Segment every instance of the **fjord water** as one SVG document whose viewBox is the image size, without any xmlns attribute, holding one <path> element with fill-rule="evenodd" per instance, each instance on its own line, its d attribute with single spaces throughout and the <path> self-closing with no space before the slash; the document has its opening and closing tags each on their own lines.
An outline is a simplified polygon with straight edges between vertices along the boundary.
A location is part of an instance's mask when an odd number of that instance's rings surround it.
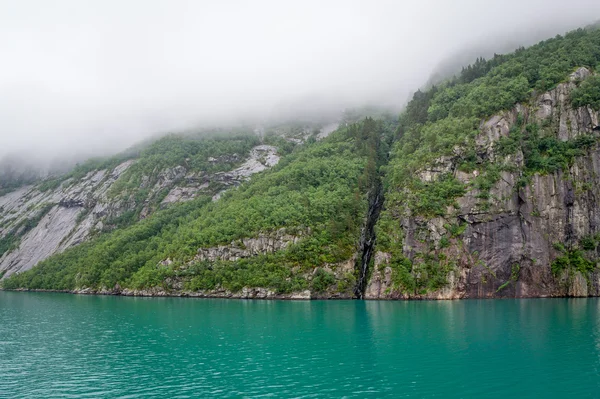
<svg viewBox="0 0 600 399">
<path fill-rule="evenodd" d="M 600 301 L 596 299 L 477 300 L 430 302 L 320 301 L 258 301 L 166 298 L 130 298 L 41 293 L 0 292 L 0 398 L 103 397 L 141 398 L 234 397 L 442 397 L 446 398 L 567 397 L 600 397 Z"/>
</svg>

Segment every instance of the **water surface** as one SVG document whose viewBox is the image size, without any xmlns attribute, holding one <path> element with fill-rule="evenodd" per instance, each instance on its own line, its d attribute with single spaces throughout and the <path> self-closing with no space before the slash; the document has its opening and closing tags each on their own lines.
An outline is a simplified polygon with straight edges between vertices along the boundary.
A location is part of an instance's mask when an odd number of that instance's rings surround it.
<svg viewBox="0 0 600 399">
<path fill-rule="evenodd" d="M 600 397 L 600 301 L 596 299 L 477 300 L 430 302 L 318 301 L 260 301 L 160 298 L 133 298 L 71 295 L 65 294 L 0 292 L 0 398 L 63 398 L 316 397 L 378 398 L 383 397 L 474 398 L 541 397 L 547 398 Z"/>
</svg>

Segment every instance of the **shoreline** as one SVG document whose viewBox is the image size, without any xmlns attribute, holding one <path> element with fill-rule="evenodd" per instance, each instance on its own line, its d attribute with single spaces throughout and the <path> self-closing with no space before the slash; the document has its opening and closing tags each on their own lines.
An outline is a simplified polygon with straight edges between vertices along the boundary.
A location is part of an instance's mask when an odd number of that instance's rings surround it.
<svg viewBox="0 0 600 399">
<path fill-rule="evenodd" d="M 37 292 L 56 293 L 76 295 L 128 297 L 165 298 L 220 299 L 270 300 L 279 300 L 283 301 L 292 300 L 358 300 L 352 296 L 334 295 L 314 295 L 309 292 L 298 292 L 287 294 L 277 294 L 271 291 L 260 289 L 250 289 L 237 292 L 221 291 L 208 293 L 204 292 L 171 292 L 156 290 L 134 290 L 124 289 L 120 291 L 82 289 L 82 290 L 22 289 L 24 288 L 15 289 L 6 289 L 0 288 L 0 291 L 11 292 Z"/>
<path fill-rule="evenodd" d="M 361 300 L 355 297 L 348 295 L 322 295 L 305 292 L 285 294 L 277 294 L 270 291 L 265 291 L 257 289 L 245 290 L 235 293 L 224 291 L 210 293 L 200 292 L 173 292 L 159 291 L 151 292 L 144 290 L 142 291 L 125 289 L 121 291 L 97 290 L 62 290 L 40 289 L 6 289 L 0 288 L 0 291 L 8 292 L 59 293 L 63 294 L 97 296 L 132 297 L 155 298 L 180 298 L 205 299 L 262 300 L 291 301 L 329 300 L 334 301 L 342 300 L 351 301 L 357 301 Z M 424 296 L 408 297 L 403 296 L 378 298 L 366 297 L 362 300 L 371 301 L 448 301 L 471 300 L 483 299 L 487 300 L 500 299 L 525 299 L 580 298 L 598 298 L 598 296 L 588 296 L 582 297 L 563 295 L 557 295 L 555 296 L 539 296 L 503 297 L 498 296 L 478 297 L 469 297 L 465 296 L 448 298 L 442 297 L 428 297 Z"/>
</svg>

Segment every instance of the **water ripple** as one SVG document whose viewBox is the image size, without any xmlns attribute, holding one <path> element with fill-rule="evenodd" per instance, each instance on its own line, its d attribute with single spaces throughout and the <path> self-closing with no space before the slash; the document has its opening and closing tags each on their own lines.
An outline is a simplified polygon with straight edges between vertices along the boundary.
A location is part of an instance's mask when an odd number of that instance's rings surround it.
<svg viewBox="0 0 600 399">
<path fill-rule="evenodd" d="M 482 397 L 594 397 L 600 386 L 600 301 L 596 299 L 516 300 L 446 302 L 362 302 L 358 301 L 312 302 L 291 302 L 93 297 L 52 294 L 0 292 L 0 398 L 109 398 L 286 397 L 303 398 L 326 397 L 364 398 L 396 397 L 455 398 Z"/>
</svg>

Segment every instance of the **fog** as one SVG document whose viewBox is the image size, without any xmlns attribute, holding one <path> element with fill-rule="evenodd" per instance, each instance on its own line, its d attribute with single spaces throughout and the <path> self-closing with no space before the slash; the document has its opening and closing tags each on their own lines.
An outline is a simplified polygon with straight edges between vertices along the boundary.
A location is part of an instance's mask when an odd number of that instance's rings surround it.
<svg viewBox="0 0 600 399">
<path fill-rule="evenodd" d="M 215 0 L 182 1 L 172 0 L 86 0 L 0 0 L 0 158 L 13 153 L 35 162 L 116 152 L 148 136 L 163 132 L 252 121 L 256 123 L 278 117 L 294 117 L 294 109 L 330 112 L 368 103 L 401 108 L 411 92 L 424 85 L 443 65 L 455 65 L 456 54 L 467 54 L 465 64 L 482 53 L 502 52 L 599 20 L 600 2 L 596 0 L 504 0 L 500 1 L 460 0 L 453 1 L 351 0 L 259 0 L 249 1 Z"/>
</svg>

